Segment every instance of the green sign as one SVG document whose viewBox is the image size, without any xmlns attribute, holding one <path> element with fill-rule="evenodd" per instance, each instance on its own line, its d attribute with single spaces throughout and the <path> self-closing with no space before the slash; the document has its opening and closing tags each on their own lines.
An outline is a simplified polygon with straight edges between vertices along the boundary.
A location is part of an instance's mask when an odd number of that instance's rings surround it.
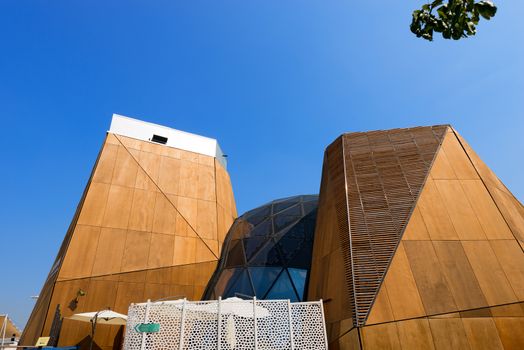
<svg viewBox="0 0 524 350">
<path fill-rule="evenodd" d="M 160 324 L 156 323 L 140 323 L 142 324 L 137 324 L 134 328 L 137 332 L 144 333 L 154 333 L 159 332 L 160 328 Z"/>
</svg>

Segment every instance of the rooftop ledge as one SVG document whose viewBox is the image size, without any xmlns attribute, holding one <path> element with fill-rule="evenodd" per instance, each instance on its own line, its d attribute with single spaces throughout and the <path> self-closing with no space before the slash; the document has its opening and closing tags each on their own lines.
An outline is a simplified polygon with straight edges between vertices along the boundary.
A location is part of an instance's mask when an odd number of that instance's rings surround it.
<svg viewBox="0 0 524 350">
<path fill-rule="evenodd" d="M 117 114 L 113 114 L 110 128 L 108 132 L 119 135 L 133 138 L 148 142 L 160 144 L 170 147 L 184 150 L 214 157 L 221 163 L 224 168 L 227 168 L 227 160 L 220 147 L 216 139 L 206 137 L 186 132 L 160 125 L 147 122 Z"/>
</svg>

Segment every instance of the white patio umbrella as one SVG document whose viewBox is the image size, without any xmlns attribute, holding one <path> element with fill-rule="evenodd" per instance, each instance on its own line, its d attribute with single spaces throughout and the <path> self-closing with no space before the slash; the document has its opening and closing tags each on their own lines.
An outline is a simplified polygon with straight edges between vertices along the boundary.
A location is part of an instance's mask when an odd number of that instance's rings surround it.
<svg viewBox="0 0 524 350">
<path fill-rule="evenodd" d="M 263 318 L 270 316 L 268 309 L 257 305 L 253 308 L 252 302 L 250 300 L 246 300 L 236 297 L 231 297 L 220 301 L 220 314 L 225 315 L 233 315 L 248 318 L 253 318 L 256 313 L 256 319 Z M 218 307 L 216 303 L 197 304 L 191 303 L 187 303 L 184 307 L 186 311 L 210 313 L 218 313 Z M 179 300 L 173 301 L 178 308 L 182 308 L 183 303 L 183 299 Z"/>
<path fill-rule="evenodd" d="M 126 325 L 127 321 L 127 316 L 123 314 L 118 313 L 111 310 L 103 310 L 99 311 L 91 312 L 75 314 L 66 318 L 83 322 L 91 322 L 91 335 L 90 350 L 93 349 L 92 348 L 96 326 L 97 324 L 118 325 Z"/>
</svg>

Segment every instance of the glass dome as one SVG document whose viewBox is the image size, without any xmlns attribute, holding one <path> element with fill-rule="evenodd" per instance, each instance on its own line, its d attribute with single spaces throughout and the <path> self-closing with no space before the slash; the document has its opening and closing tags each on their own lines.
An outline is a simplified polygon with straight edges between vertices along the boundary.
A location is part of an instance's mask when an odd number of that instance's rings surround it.
<svg viewBox="0 0 524 350">
<path fill-rule="evenodd" d="M 208 285 L 204 294 L 204 299 L 215 299 L 219 297 L 225 298 L 234 296 L 248 298 L 255 296 L 260 299 L 289 299 L 293 301 L 301 301 L 306 299 L 306 284 L 310 269 L 314 234 L 318 202 L 318 195 L 303 195 L 273 201 L 260 207 L 247 212 L 235 220 L 225 239 L 219 264 Z"/>
</svg>

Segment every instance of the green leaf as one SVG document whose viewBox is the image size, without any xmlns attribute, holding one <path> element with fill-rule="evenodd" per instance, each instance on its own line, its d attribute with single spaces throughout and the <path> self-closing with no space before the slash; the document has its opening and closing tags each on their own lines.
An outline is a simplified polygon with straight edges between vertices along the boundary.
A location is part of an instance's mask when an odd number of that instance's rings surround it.
<svg viewBox="0 0 524 350">
<path fill-rule="evenodd" d="M 480 1 L 480 2 L 475 5 L 475 6 L 479 13 L 482 17 L 488 20 L 492 18 L 496 14 L 497 8 L 491 1 Z"/>
</svg>

